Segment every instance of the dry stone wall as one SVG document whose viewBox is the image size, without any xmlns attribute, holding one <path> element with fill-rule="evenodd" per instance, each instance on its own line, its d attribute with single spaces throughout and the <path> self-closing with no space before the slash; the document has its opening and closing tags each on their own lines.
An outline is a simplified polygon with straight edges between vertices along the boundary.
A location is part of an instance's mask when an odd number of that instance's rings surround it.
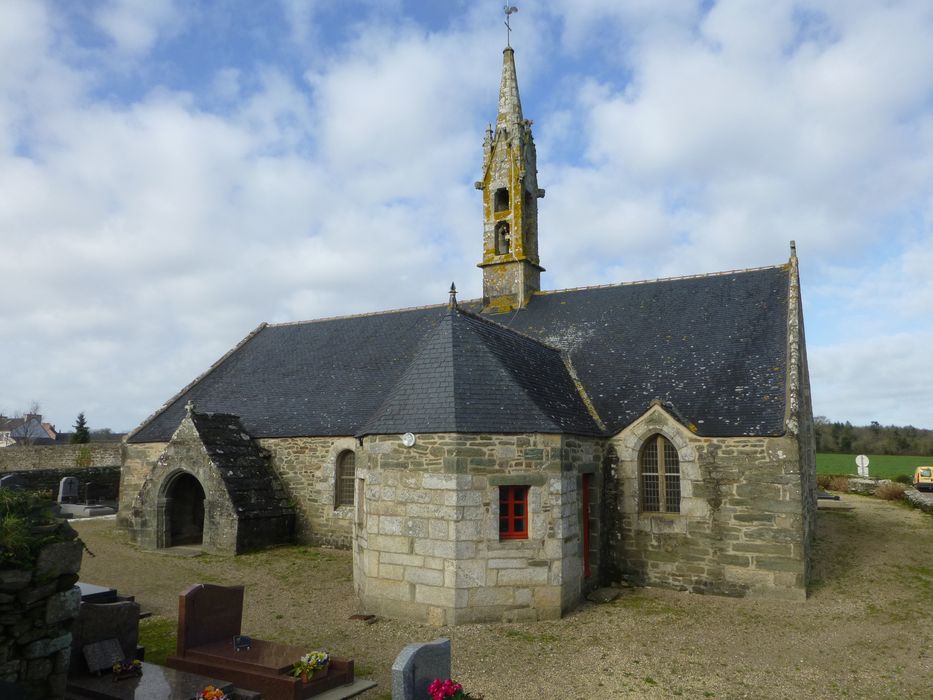
<svg viewBox="0 0 933 700">
<path fill-rule="evenodd" d="M 43 491 L 50 491 L 57 496 L 60 480 L 68 475 L 77 478 L 80 485 L 80 497 L 84 499 L 86 484 L 93 484 L 91 496 L 94 500 L 114 501 L 118 499 L 121 466 L 123 458 L 121 443 L 91 443 L 80 445 L 13 446 L 0 449 L 0 476 L 15 473 L 26 488 Z"/>
<path fill-rule="evenodd" d="M 35 566 L 30 570 L 0 569 L 0 680 L 15 684 L 33 697 L 47 699 L 63 698 L 70 655 L 71 629 L 80 604 L 80 590 L 74 585 L 78 578 L 83 549 L 80 542 L 73 540 L 49 544 L 40 550 Z M 66 523 L 58 527 L 68 528 L 71 537 L 77 536 Z"/>
<path fill-rule="evenodd" d="M 15 472 L 20 473 L 38 470 L 70 470 L 86 468 L 119 467 L 122 462 L 122 443 L 100 443 L 30 446 L 13 446 L 0 449 L 0 474 Z"/>
</svg>

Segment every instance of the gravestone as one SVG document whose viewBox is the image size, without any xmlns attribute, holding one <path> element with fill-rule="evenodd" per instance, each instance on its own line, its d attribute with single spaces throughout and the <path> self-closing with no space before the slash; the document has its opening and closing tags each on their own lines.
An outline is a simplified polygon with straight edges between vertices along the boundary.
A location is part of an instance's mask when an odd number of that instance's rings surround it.
<svg viewBox="0 0 933 700">
<path fill-rule="evenodd" d="M 16 490 L 25 488 L 26 484 L 22 477 L 16 474 L 10 474 L 0 477 L 0 488 Z"/>
<path fill-rule="evenodd" d="M 69 671 L 70 675 L 79 675 L 88 671 L 95 672 L 100 669 L 110 668 L 114 662 L 111 657 L 116 655 L 115 661 L 136 658 L 139 635 L 139 620 L 140 606 L 134 600 L 99 604 L 82 602 L 72 629 L 71 661 Z"/>
<path fill-rule="evenodd" d="M 406 700 L 423 699 L 428 697 L 428 686 L 436 679 L 448 679 L 451 674 L 451 644 L 449 639 L 442 638 L 426 643 L 418 643 L 407 645 L 397 657 L 392 667 L 392 700 Z"/>
<path fill-rule="evenodd" d="M 76 503 L 79 495 L 79 483 L 78 478 L 69 476 L 61 479 L 59 488 L 58 503 Z"/>
</svg>

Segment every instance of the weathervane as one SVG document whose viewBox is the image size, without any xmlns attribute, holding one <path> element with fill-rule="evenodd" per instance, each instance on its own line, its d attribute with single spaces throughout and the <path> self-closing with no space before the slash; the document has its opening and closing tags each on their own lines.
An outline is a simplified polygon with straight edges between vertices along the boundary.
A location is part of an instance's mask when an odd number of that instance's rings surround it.
<svg viewBox="0 0 933 700">
<path fill-rule="evenodd" d="M 503 8 L 506 17 L 505 24 L 507 28 L 507 47 L 511 48 L 510 47 L 510 35 L 511 31 L 510 22 L 510 16 L 514 13 L 518 11 L 517 6 L 505 4 Z"/>
</svg>

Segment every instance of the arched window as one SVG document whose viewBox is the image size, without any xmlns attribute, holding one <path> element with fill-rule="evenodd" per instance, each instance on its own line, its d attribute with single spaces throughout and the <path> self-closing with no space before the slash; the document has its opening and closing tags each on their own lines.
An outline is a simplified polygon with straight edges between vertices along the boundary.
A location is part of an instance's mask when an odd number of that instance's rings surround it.
<svg viewBox="0 0 933 700">
<path fill-rule="evenodd" d="M 339 454 L 336 463 L 335 486 L 335 507 L 349 505 L 353 505 L 354 501 L 355 459 L 355 452 L 348 450 Z"/>
<path fill-rule="evenodd" d="M 639 468 L 641 479 L 641 510 L 645 512 L 658 512 L 679 513 L 681 497 L 679 462 L 677 451 L 673 444 L 661 434 L 651 436 L 642 448 L 639 459 Z"/>
</svg>

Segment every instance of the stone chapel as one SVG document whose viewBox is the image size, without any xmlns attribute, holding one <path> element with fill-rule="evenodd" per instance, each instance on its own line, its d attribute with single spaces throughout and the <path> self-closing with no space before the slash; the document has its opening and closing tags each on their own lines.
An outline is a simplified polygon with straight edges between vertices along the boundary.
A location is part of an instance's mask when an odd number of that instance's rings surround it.
<svg viewBox="0 0 933 700">
<path fill-rule="evenodd" d="M 291 540 L 352 549 L 354 584 L 366 611 L 438 624 L 556 618 L 574 607 L 589 590 L 615 580 L 720 595 L 805 599 L 815 518 L 815 469 L 809 382 L 796 253 L 772 267 L 555 291 L 541 291 L 537 202 L 546 193 L 538 185 L 532 123 L 523 117 L 512 48 L 504 49 L 497 121 L 485 133 L 483 172 L 477 184 L 483 200 L 482 299 L 458 302 L 453 289 L 445 304 L 296 323 L 262 324 L 127 436 L 118 521 L 141 545 L 154 548 L 190 544 L 229 554 Z"/>
</svg>

